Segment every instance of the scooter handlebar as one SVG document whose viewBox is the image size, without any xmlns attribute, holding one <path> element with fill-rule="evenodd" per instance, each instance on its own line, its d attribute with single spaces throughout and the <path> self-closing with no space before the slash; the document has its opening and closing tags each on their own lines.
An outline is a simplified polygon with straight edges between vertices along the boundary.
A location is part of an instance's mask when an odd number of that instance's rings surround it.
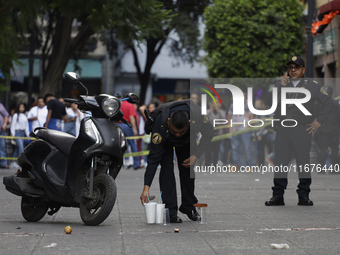
<svg viewBox="0 0 340 255">
<path fill-rule="evenodd" d="M 79 101 L 76 99 L 64 98 L 64 101 L 68 103 L 76 103 Z"/>
</svg>

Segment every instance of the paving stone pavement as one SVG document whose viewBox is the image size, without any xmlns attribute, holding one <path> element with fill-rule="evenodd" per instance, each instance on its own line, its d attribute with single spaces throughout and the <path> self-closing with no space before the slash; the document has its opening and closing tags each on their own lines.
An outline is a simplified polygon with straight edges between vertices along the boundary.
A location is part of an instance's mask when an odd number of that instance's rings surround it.
<svg viewBox="0 0 340 255">
<path fill-rule="evenodd" d="M 323 174 L 313 173 L 312 191 L 309 197 L 315 202 L 313 207 L 297 206 L 297 173 L 290 173 L 288 188 L 285 195 L 285 206 L 267 207 L 263 203 L 270 198 L 273 174 L 249 173 L 196 173 L 196 194 L 200 202 L 208 204 L 207 213 L 207 224 L 202 225 L 191 221 L 183 214 L 177 214 L 183 219 L 183 223 L 169 226 L 146 224 L 144 209 L 139 199 L 143 186 L 144 168 L 136 171 L 123 168 L 116 180 L 118 191 L 117 201 L 111 215 L 99 226 L 85 226 L 81 219 L 77 208 L 63 208 L 53 216 L 46 215 L 42 220 L 36 223 L 26 222 L 21 215 L 20 206 L 20 198 L 6 191 L 4 185 L 0 185 L 0 254 L 165 254 L 312 254 L 340 254 L 340 248 L 340 185 L 340 174 Z M 156 196 L 155 201 L 159 200 L 158 171 L 149 193 Z M 270 244 L 289 244 L 289 249 L 272 249 Z M 0 169 L 0 177 L 14 173 L 15 169 L 7 170 Z M 64 228 L 69 224 L 74 231 L 69 235 L 64 234 Z M 56 247 L 46 248 L 50 243 L 56 243 Z M 178 185 L 178 200 L 180 203 L 180 190 Z M 175 233 L 173 228 L 179 228 L 179 232 Z M 174 172 L 178 181 L 178 170 Z"/>
</svg>

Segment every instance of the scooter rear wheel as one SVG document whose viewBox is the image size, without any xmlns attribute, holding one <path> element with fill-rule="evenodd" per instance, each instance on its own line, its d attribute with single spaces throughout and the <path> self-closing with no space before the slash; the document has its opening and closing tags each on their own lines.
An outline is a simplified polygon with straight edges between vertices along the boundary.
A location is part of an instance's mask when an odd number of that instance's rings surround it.
<svg viewBox="0 0 340 255">
<path fill-rule="evenodd" d="M 86 199 L 82 199 L 80 203 L 80 215 L 82 219 L 85 224 L 94 226 L 98 225 L 104 221 L 108 217 L 112 210 L 114 206 L 116 198 L 117 190 L 116 185 L 114 179 L 110 175 L 106 174 L 100 174 L 94 178 L 93 191 L 93 200 Z"/>
<path fill-rule="evenodd" d="M 23 216 L 26 221 L 31 222 L 36 222 L 43 218 L 48 210 L 48 206 L 44 206 L 39 198 L 34 198 L 26 196 L 23 196 L 21 202 L 21 211 Z"/>
</svg>

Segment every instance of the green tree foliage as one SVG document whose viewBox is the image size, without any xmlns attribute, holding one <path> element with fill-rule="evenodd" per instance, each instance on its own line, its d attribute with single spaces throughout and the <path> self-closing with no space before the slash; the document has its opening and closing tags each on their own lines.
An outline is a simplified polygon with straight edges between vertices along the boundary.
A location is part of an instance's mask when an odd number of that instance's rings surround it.
<svg viewBox="0 0 340 255">
<path fill-rule="evenodd" d="M 2 84 L 10 79 L 10 71 L 13 67 L 13 61 L 18 63 L 17 58 L 17 51 L 20 45 L 25 43 L 27 41 L 26 36 L 27 31 L 34 27 L 36 18 L 39 10 L 38 6 L 44 5 L 44 1 L 37 0 L 35 1 L 11 0 L 0 0 L 0 70 L 4 77 L 2 80 L 0 77 L 0 91 L 4 91 L 8 89 Z"/>
<path fill-rule="evenodd" d="M 27 34 L 29 30 L 33 31 L 36 25 L 36 20 L 39 15 L 44 8 L 46 1 L 42 0 L 29 1 L 25 0 L 0 0 L 0 68 L 5 74 L 9 75 L 9 70 L 11 66 L 13 60 L 17 60 L 17 52 L 19 45 L 27 42 Z"/>
<path fill-rule="evenodd" d="M 54 93 L 59 88 L 63 73 L 66 67 L 68 61 L 71 57 L 75 58 L 79 57 L 84 46 L 91 36 L 103 29 L 114 29 L 119 39 L 126 40 L 140 40 L 140 32 L 152 35 L 156 35 L 161 32 L 158 28 L 158 24 L 169 14 L 162 9 L 162 4 L 154 0 L 122 0 L 118 1 L 106 0 L 89 0 L 85 1 L 81 0 L 51 0 L 47 12 L 47 35 L 43 49 L 43 74 L 44 82 L 43 87 L 40 93 L 43 94 L 50 92 Z"/>
<path fill-rule="evenodd" d="M 156 35 L 145 33 L 139 33 L 143 39 L 142 41 L 146 46 L 146 62 L 143 68 L 142 65 L 141 67 L 137 52 L 139 46 L 132 41 L 124 41 L 133 52 L 134 62 L 141 87 L 140 102 L 144 103 L 147 86 L 148 86 L 152 67 L 156 59 L 168 39 L 170 43 L 171 54 L 177 58 L 185 62 L 192 63 L 197 60 L 199 56 L 198 53 L 201 48 L 201 43 L 199 39 L 200 35 L 199 28 L 198 30 L 199 19 L 203 14 L 206 7 L 210 2 L 210 0 L 179 0 L 175 1 L 171 0 L 160 0 L 163 4 L 163 9 L 171 12 L 172 16 L 170 19 L 169 16 L 156 26 L 163 31 L 163 33 L 155 36 Z M 171 37 L 169 36 L 171 32 L 177 32 L 178 37 Z"/>
<path fill-rule="evenodd" d="M 213 4 L 205 9 L 204 18 L 206 28 L 203 44 L 204 48 L 207 53 L 205 59 L 210 77 L 219 78 L 244 77 L 273 77 L 281 75 L 286 70 L 285 63 L 292 55 L 301 55 L 303 50 L 303 40 L 302 5 L 296 0 L 287 0 L 283 1 L 271 0 L 214 0 Z"/>
<path fill-rule="evenodd" d="M 32 1 L 22 0 L 0 0 L 0 14 L 5 14 L 7 18 L 4 23 L 0 15 L 1 21 L 0 28 L 5 27 L 9 31 L 11 38 L 15 38 L 17 31 L 10 32 L 15 23 L 12 22 L 16 16 L 11 15 L 15 12 L 30 20 L 40 21 L 39 30 L 41 41 L 41 47 L 43 75 L 43 87 L 39 94 L 51 93 L 55 94 L 60 87 L 63 73 L 70 58 L 80 57 L 82 53 L 81 51 L 89 39 L 98 32 L 103 29 L 114 29 L 119 39 L 126 40 L 140 40 L 141 33 L 155 36 L 160 33 L 159 24 L 167 17 L 168 12 L 162 8 L 162 4 L 156 0 L 72 0 L 48 0 L 42 1 L 36 0 Z M 15 44 L 5 47 L 3 52 L 0 52 L 0 60 L 5 56 L 6 62 L 4 65 L 8 71 L 11 61 L 16 59 L 15 54 L 18 48 Z M 30 3 L 34 8 L 27 9 L 23 8 Z M 0 44 L 0 47 L 7 44 Z M 26 34 L 27 39 L 30 34 Z M 7 41 L 11 41 L 10 37 Z"/>
</svg>

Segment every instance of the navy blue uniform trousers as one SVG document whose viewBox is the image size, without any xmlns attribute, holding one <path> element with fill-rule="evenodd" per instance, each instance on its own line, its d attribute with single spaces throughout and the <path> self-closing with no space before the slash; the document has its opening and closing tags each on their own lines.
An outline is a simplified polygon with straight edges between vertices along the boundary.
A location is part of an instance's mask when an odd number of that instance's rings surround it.
<svg viewBox="0 0 340 255">
<path fill-rule="evenodd" d="M 162 199 L 169 209 L 170 215 L 177 215 L 178 206 L 177 201 L 176 185 L 173 158 L 174 160 L 173 150 L 173 146 L 169 145 L 165 145 L 164 148 L 165 150 L 161 162 L 161 169 L 159 179 L 160 185 L 160 189 L 162 192 Z M 188 168 L 183 167 L 182 164 L 184 160 L 190 157 L 190 146 L 175 146 L 175 150 L 177 158 L 178 163 L 180 183 L 181 193 L 181 205 L 180 209 L 183 211 L 193 210 L 194 208 L 193 204 L 197 203 L 198 200 L 194 194 L 195 185 L 194 183 L 195 179 L 195 175 L 192 167 Z"/>
<path fill-rule="evenodd" d="M 277 130 L 276 134 L 275 149 L 275 167 L 288 166 L 291 159 L 295 156 L 296 162 L 296 171 L 298 172 L 299 182 L 297 192 L 299 196 L 308 196 L 310 191 L 311 179 L 311 175 L 310 171 L 303 171 L 308 164 L 309 167 L 310 159 L 311 139 L 311 135 L 306 130 L 307 126 L 303 125 L 299 125 L 295 127 L 283 127 L 280 125 Z M 274 172 L 274 187 L 272 187 L 273 192 L 273 196 L 283 196 L 283 195 L 288 183 L 287 176 L 288 172 Z M 291 166 L 291 172 L 294 172 L 294 168 Z"/>
</svg>

